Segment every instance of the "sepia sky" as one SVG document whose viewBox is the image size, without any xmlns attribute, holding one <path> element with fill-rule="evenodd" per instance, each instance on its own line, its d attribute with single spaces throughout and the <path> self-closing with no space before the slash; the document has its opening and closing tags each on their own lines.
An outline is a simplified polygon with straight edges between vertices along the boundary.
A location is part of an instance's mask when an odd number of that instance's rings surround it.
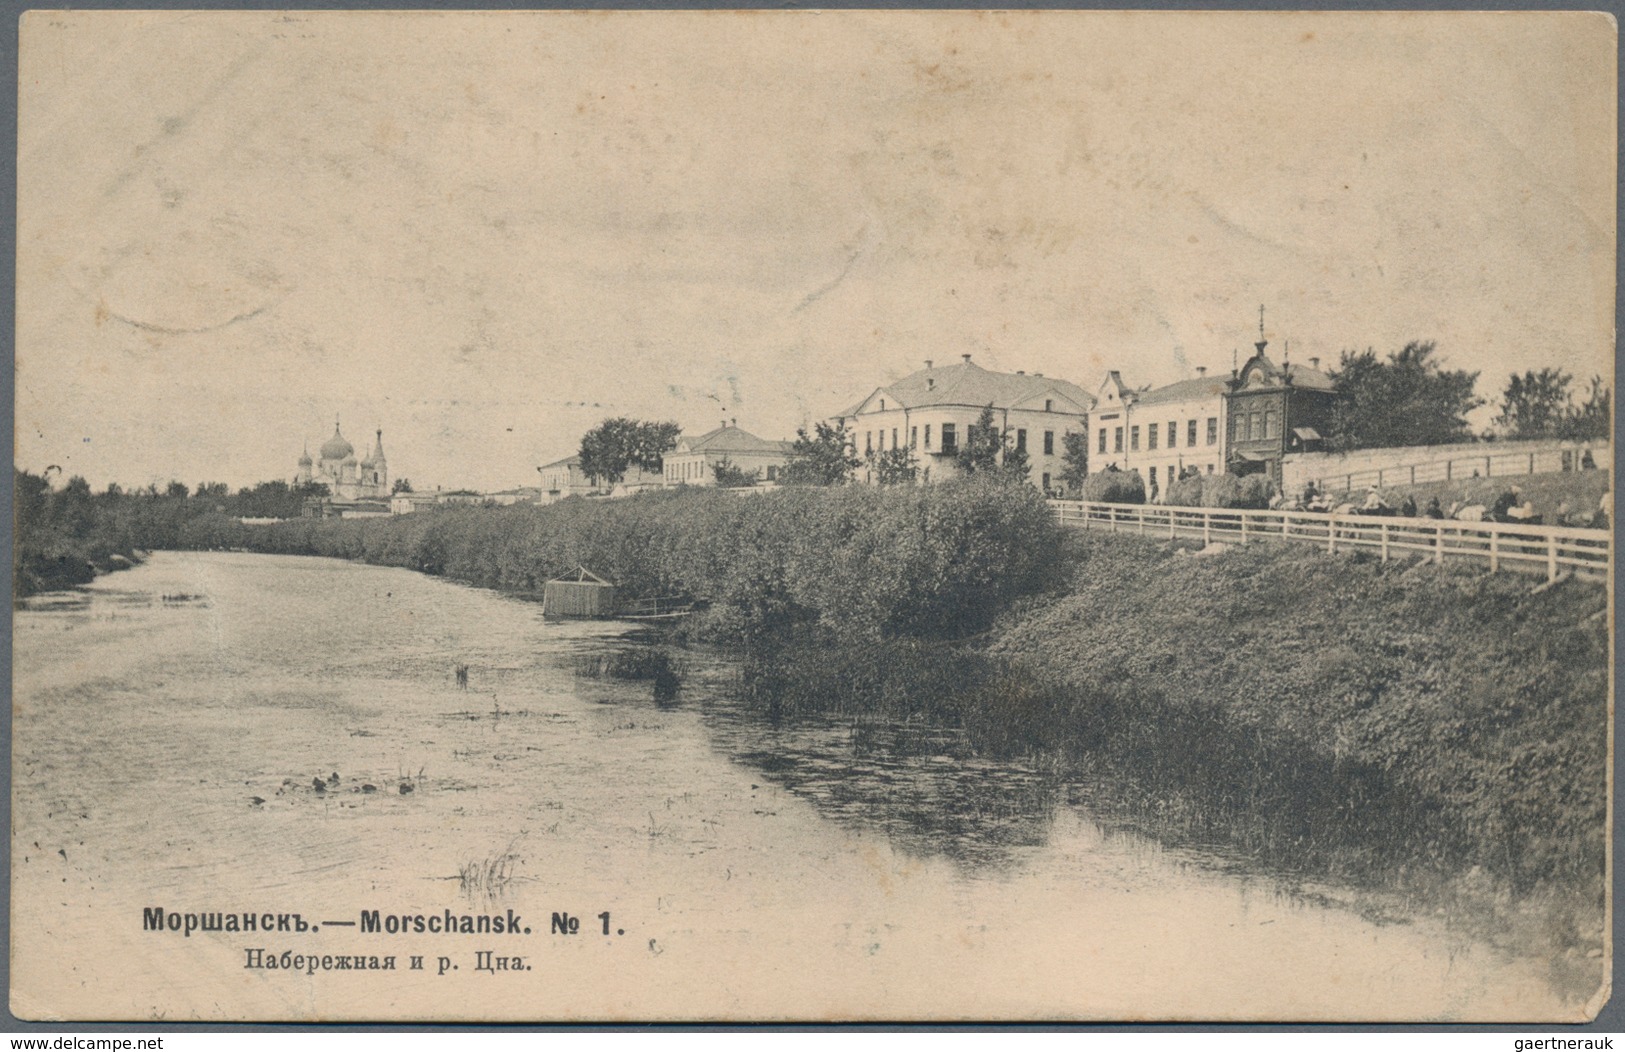
<svg viewBox="0 0 1625 1052">
<path fill-rule="evenodd" d="M 536 465 L 574 453 L 580 433 L 610 414 L 675 420 L 697 433 L 730 416 L 763 437 L 783 437 L 933 358 L 1060 375 L 1093 390 L 1109 367 L 1137 386 L 1223 369 L 1256 338 L 1260 302 L 1276 360 L 1286 340 L 1294 360 L 1432 338 L 1450 365 L 1483 370 L 1479 393 L 1494 397 L 1512 370 L 1544 366 L 1611 375 L 1615 236 L 1615 26 L 1590 14 L 828 13 L 161 13 L 32 11 L 23 20 L 20 78 L 16 462 L 36 471 L 52 463 L 95 484 L 291 478 L 304 440 L 315 450 L 339 418 L 358 449 L 381 427 L 392 473 L 418 485 L 493 489 L 536 484 Z"/>
</svg>

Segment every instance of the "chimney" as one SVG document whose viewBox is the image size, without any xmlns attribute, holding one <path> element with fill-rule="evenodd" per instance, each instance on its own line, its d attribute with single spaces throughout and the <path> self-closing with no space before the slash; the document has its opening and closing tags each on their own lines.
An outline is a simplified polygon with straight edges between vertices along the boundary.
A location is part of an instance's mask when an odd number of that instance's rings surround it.
<svg viewBox="0 0 1625 1052">
<path fill-rule="evenodd" d="M 971 353 L 965 353 L 961 355 L 964 363 L 969 364 L 972 357 Z"/>
<path fill-rule="evenodd" d="M 1310 357 L 1308 360 L 1312 368 L 1319 370 L 1320 357 Z"/>
<path fill-rule="evenodd" d="M 730 426 L 736 428 L 737 428 L 737 418 L 730 418 Z"/>
<path fill-rule="evenodd" d="M 728 426 L 726 417 L 720 421 L 719 428 L 725 428 Z"/>
<path fill-rule="evenodd" d="M 1024 376 L 1026 374 L 1024 370 L 1017 370 L 1016 375 Z"/>
<path fill-rule="evenodd" d="M 1207 367 L 1205 366 L 1197 366 L 1196 371 L 1199 378 L 1205 378 Z"/>
<path fill-rule="evenodd" d="M 1035 372 L 1033 375 L 1038 378 L 1042 378 L 1043 376 L 1044 375 L 1040 372 Z"/>
<path fill-rule="evenodd" d="M 929 370 L 933 368 L 933 360 L 927 358 L 924 362 L 926 369 Z"/>
<path fill-rule="evenodd" d="M 927 380 L 928 390 L 934 390 L 934 378 L 928 376 Z"/>
</svg>

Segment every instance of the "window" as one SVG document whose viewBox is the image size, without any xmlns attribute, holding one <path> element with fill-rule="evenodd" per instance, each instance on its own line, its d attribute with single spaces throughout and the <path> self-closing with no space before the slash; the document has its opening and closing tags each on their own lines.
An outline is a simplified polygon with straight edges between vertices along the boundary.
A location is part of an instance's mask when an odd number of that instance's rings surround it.
<svg viewBox="0 0 1625 1052">
<path fill-rule="evenodd" d="M 1160 429 L 1155 425 L 1151 425 L 1147 429 L 1148 450 L 1157 450 L 1159 442 Z"/>
<path fill-rule="evenodd" d="M 898 448 L 898 429 L 893 428 L 891 433 L 892 447 L 894 450 Z"/>
<path fill-rule="evenodd" d="M 1198 423 L 1196 419 L 1188 420 L 1187 437 L 1186 443 L 1187 447 L 1193 447 L 1197 445 L 1197 433 Z"/>
<path fill-rule="evenodd" d="M 1044 431 L 1043 451 L 1045 455 L 1053 455 L 1054 451 L 1054 431 Z"/>
<path fill-rule="evenodd" d="M 1053 400 L 1049 399 L 1045 399 L 1044 412 L 1053 412 Z"/>
<path fill-rule="evenodd" d="M 1140 447 L 1140 426 L 1134 424 L 1130 429 L 1130 449 L 1134 451 L 1138 451 Z"/>
<path fill-rule="evenodd" d="M 1274 411 L 1266 410 L 1263 416 L 1263 438 L 1270 438 L 1276 437 L 1275 418 Z"/>
<path fill-rule="evenodd" d="M 1167 424 L 1167 446 L 1170 450 L 1176 448 L 1177 430 L 1177 423 L 1170 420 Z"/>
<path fill-rule="evenodd" d="M 886 408 L 886 403 L 884 399 L 879 399 L 879 410 L 883 412 Z"/>
<path fill-rule="evenodd" d="M 1107 451 L 1107 428 L 1101 428 L 1099 434 L 1099 445 L 1098 452 L 1104 455 Z"/>
<path fill-rule="evenodd" d="M 1025 453 L 1027 446 L 1027 431 L 1024 429 L 1017 429 L 1015 447 L 1016 451 Z"/>
<path fill-rule="evenodd" d="M 918 427 L 916 426 L 910 428 L 910 440 L 909 445 L 911 449 L 918 447 Z"/>
<path fill-rule="evenodd" d="M 924 433 L 925 443 L 924 448 L 929 451 L 931 443 L 931 425 L 927 424 L 924 428 Z"/>
<path fill-rule="evenodd" d="M 1210 463 L 1206 465 L 1206 473 L 1210 475 L 1214 473 L 1214 465 Z"/>
<path fill-rule="evenodd" d="M 1218 417 L 1207 417 L 1207 445 L 1212 446 L 1217 444 L 1218 438 Z"/>
<path fill-rule="evenodd" d="M 776 481 L 778 468 L 774 465 L 768 465 L 766 473 L 766 479 L 770 482 Z"/>
<path fill-rule="evenodd" d="M 1156 465 L 1149 468 L 1149 483 L 1152 490 L 1155 490 L 1158 484 L 1157 471 Z"/>
<path fill-rule="evenodd" d="M 1113 439 L 1113 451 L 1117 453 L 1123 452 L 1123 443 L 1124 435 L 1122 426 L 1118 426 L 1114 428 Z"/>
<path fill-rule="evenodd" d="M 865 454 L 873 453 L 872 432 L 865 432 Z"/>
<path fill-rule="evenodd" d="M 1250 441 L 1252 438 L 1252 418 L 1250 414 L 1242 414 L 1239 429 L 1240 433 L 1238 437 L 1240 441 Z"/>
<path fill-rule="evenodd" d="M 941 430 L 942 453 L 956 453 L 956 432 L 955 425 L 951 423 L 944 423 Z"/>
<path fill-rule="evenodd" d="M 1051 475 L 1048 473 L 1043 473 L 1042 478 L 1042 487 L 1046 495 L 1050 492 L 1051 486 Z"/>
</svg>

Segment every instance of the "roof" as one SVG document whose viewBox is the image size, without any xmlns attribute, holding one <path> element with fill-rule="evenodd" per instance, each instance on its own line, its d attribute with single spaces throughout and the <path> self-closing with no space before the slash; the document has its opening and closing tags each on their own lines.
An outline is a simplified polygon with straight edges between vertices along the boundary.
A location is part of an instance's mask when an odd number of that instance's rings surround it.
<svg viewBox="0 0 1625 1052">
<path fill-rule="evenodd" d="M 579 466 L 580 460 L 579 454 L 571 456 L 542 465 L 538 470 L 545 470 L 549 468 L 562 467 L 574 467 Z"/>
<path fill-rule="evenodd" d="M 1279 383 L 1288 375 L 1294 386 L 1311 390 L 1334 391 L 1336 387 L 1335 381 L 1324 371 L 1295 363 L 1288 363 L 1283 367 L 1276 364 L 1261 352 L 1252 357 L 1243 367 L 1241 372 L 1245 373 L 1249 368 L 1257 368 L 1264 372 L 1267 379 L 1272 382 Z"/>
<path fill-rule="evenodd" d="M 694 437 L 685 436 L 679 439 L 675 451 L 677 453 L 789 453 L 791 444 L 781 440 L 769 440 L 760 438 L 735 426 L 724 426 Z"/>
<path fill-rule="evenodd" d="M 1139 393 L 1134 403 L 1139 406 L 1221 397 L 1228 387 L 1227 379 L 1218 377 L 1199 377 L 1179 381 Z"/>
<path fill-rule="evenodd" d="M 837 416 L 854 417 L 875 394 L 882 394 L 894 401 L 898 407 L 909 409 L 943 405 L 1009 407 L 1052 392 L 1087 409 L 1093 405 L 1094 399 L 1072 382 L 1035 374 L 994 372 L 967 360 L 959 364 L 921 369 L 883 387 Z"/>
</svg>

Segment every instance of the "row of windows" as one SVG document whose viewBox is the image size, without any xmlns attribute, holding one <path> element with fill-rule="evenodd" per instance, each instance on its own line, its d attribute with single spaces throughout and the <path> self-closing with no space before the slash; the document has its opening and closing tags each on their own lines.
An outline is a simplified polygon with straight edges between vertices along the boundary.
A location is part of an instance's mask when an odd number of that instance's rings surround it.
<svg viewBox="0 0 1625 1052">
<path fill-rule="evenodd" d="M 889 432 L 891 445 L 887 445 L 888 430 L 865 431 L 864 450 L 866 455 L 878 451 L 883 452 L 888 448 L 899 449 L 899 429 L 893 427 Z M 941 426 L 941 448 L 939 452 L 952 454 L 957 451 L 957 433 L 955 424 L 946 423 Z M 1055 451 L 1055 431 L 1043 431 L 1043 451 L 1045 455 L 1053 455 Z M 1027 452 L 1027 429 L 1016 429 L 1015 434 L 1015 450 Z M 932 451 L 932 425 L 926 423 L 924 427 L 925 451 Z M 909 427 L 909 448 L 915 448 L 919 437 L 919 427 Z M 967 427 L 967 435 L 974 428 Z"/>
<path fill-rule="evenodd" d="M 1124 427 L 1118 426 L 1110 429 L 1103 427 L 1099 429 L 1098 442 L 1098 452 L 1104 454 L 1108 452 L 1108 431 L 1111 437 L 1111 452 L 1122 453 L 1124 449 Z M 1218 443 L 1218 417 L 1207 417 L 1205 431 L 1207 445 L 1212 446 Z M 1162 433 L 1160 425 L 1153 424 L 1146 427 L 1147 450 L 1159 449 L 1159 438 Z M 1185 447 L 1195 447 L 1198 443 L 1198 419 L 1189 419 L 1186 428 Z M 1178 448 L 1178 421 L 1168 421 L 1166 425 L 1166 445 L 1168 449 Z M 1129 448 L 1132 452 L 1141 449 L 1141 425 L 1133 425 L 1128 428 Z"/>
<path fill-rule="evenodd" d="M 665 478 L 671 482 L 680 482 L 703 478 L 705 474 L 706 462 L 699 461 L 676 464 L 667 464 L 665 470 Z M 778 471 L 778 465 L 768 465 L 765 472 L 765 479 L 770 482 L 777 481 Z"/>
<path fill-rule="evenodd" d="M 1230 421 L 1230 441 L 1248 441 L 1256 439 L 1270 439 L 1279 437 L 1276 422 L 1276 415 L 1274 411 L 1266 410 L 1261 413 L 1254 412 L 1234 415 Z"/>
</svg>

